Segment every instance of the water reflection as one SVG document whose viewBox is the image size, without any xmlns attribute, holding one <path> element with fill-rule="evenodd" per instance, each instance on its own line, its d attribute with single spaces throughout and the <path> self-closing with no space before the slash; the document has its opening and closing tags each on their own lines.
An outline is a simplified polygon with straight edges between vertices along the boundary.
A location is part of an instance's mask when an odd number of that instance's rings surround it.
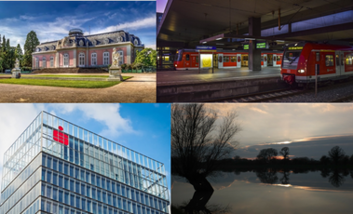
<svg viewBox="0 0 353 214">
<path fill-rule="evenodd" d="M 332 213 L 346 213 L 351 211 L 349 206 L 353 198 L 353 170 L 349 169 L 325 169 L 316 170 L 292 170 L 262 169 L 238 170 L 230 172 L 226 172 L 218 171 L 211 176 L 207 177 L 215 191 L 213 192 L 193 192 L 192 186 L 184 179 L 178 176 L 172 176 L 173 187 L 172 192 L 172 205 L 181 213 L 241 213 L 279 213 L 280 208 L 293 210 L 293 213 L 301 213 L 304 208 L 309 212 Z"/>
</svg>

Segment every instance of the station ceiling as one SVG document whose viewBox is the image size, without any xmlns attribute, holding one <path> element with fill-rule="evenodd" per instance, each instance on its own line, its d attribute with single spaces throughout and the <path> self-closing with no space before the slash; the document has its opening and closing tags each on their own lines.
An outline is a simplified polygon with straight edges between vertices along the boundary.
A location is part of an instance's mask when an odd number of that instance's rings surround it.
<svg viewBox="0 0 353 214">
<path fill-rule="evenodd" d="M 239 36 L 248 33 L 248 19 L 251 17 L 261 17 L 261 29 L 266 29 L 274 27 L 278 27 L 278 17 L 280 9 L 280 25 L 282 26 L 286 24 L 332 14 L 353 9 L 353 0 L 169 0 L 166 7 L 158 32 L 157 41 L 167 44 L 169 42 L 182 43 L 186 43 L 195 45 L 200 44 L 200 40 L 221 34 L 234 35 L 237 31 Z M 315 41 L 330 40 L 340 40 L 353 42 L 353 24 L 349 23 L 336 27 L 330 27 L 302 32 L 297 32 L 275 36 L 281 39 L 286 39 L 294 41 L 299 40 Z"/>
</svg>

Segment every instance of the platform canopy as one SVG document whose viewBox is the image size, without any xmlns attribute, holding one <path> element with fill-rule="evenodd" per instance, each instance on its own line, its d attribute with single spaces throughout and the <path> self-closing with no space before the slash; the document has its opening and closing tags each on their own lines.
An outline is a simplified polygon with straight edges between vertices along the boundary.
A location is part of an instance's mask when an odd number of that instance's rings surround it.
<svg viewBox="0 0 353 214">
<path fill-rule="evenodd" d="M 284 33 L 277 34 L 272 38 L 268 36 L 261 39 L 268 40 L 303 41 L 301 40 L 312 41 L 337 40 L 344 41 L 353 42 L 353 14 L 350 20 L 349 14 L 339 15 L 331 19 L 338 21 L 338 24 L 316 27 L 315 22 L 303 23 L 314 26 L 298 31 L 294 32 L 292 23 L 296 23 L 306 20 L 311 20 L 333 14 L 341 14 L 348 11 L 353 11 L 353 1 L 349 0 L 246 0 L 248 1 L 240 0 L 169 0 L 160 24 L 157 31 L 158 31 L 157 41 L 165 45 L 169 43 L 187 43 L 193 47 L 205 41 L 209 42 L 213 41 L 212 45 L 221 46 L 234 44 L 234 38 L 238 38 L 240 42 L 247 37 L 249 27 L 248 23 L 249 17 L 261 17 L 261 30 L 267 29 L 277 31 L 280 26 Z M 339 22 L 342 17 L 349 20 L 344 22 Z M 232 42 L 222 38 L 233 38 Z M 215 40 L 220 37 L 223 39 Z"/>
</svg>

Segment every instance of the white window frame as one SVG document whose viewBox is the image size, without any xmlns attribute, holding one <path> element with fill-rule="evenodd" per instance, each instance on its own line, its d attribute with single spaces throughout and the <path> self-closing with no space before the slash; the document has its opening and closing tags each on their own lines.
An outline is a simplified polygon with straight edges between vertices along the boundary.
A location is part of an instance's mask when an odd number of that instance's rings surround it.
<svg viewBox="0 0 353 214">
<path fill-rule="evenodd" d="M 97 66 L 97 53 L 92 53 L 91 56 L 91 66 Z"/>
<path fill-rule="evenodd" d="M 104 52 L 103 55 L 103 65 L 109 65 L 109 52 Z"/>
<path fill-rule="evenodd" d="M 81 52 L 80 54 L 79 52 L 79 67 L 84 67 L 85 65 L 85 54 Z"/>
<path fill-rule="evenodd" d="M 120 59 L 122 60 L 119 60 L 119 65 L 125 64 L 124 63 L 124 52 L 121 50 L 117 51 L 120 53 L 121 58 Z"/>
<path fill-rule="evenodd" d="M 42 68 L 46 68 L 46 57 L 43 57 L 42 60 Z"/>
<path fill-rule="evenodd" d="M 54 57 L 50 57 L 50 67 L 53 68 L 54 66 Z"/>
<path fill-rule="evenodd" d="M 64 67 L 68 67 L 69 65 L 69 54 L 65 53 L 63 56 L 63 65 Z"/>
</svg>

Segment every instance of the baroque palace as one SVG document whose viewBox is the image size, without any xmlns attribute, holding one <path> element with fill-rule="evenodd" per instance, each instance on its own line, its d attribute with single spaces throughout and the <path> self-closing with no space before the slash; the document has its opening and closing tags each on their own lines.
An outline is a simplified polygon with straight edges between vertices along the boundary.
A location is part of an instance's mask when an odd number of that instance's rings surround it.
<svg viewBox="0 0 353 214">
<path fill-rule="evenodd" d="M 32 69 L 53 68 L 62 68 L 67 67 L 71 68 L 80 67 L 106 67 L 111 64 L 111 55 L 113 51 L 113 47 L 117 49 L 122 57 L 119 65 L 126 63 L 131 64 L 135 59 L 137 50 L 141 51 L 145 47 L 137 36 L 121 30 L 117 31 L 91 35 L 84 35 L 82 30 L 77 28 L 69 30 L 69 35 L 60 40 L 42 43 L 36 47 L 36 51 L 32 53 Z"/>
</svg>

